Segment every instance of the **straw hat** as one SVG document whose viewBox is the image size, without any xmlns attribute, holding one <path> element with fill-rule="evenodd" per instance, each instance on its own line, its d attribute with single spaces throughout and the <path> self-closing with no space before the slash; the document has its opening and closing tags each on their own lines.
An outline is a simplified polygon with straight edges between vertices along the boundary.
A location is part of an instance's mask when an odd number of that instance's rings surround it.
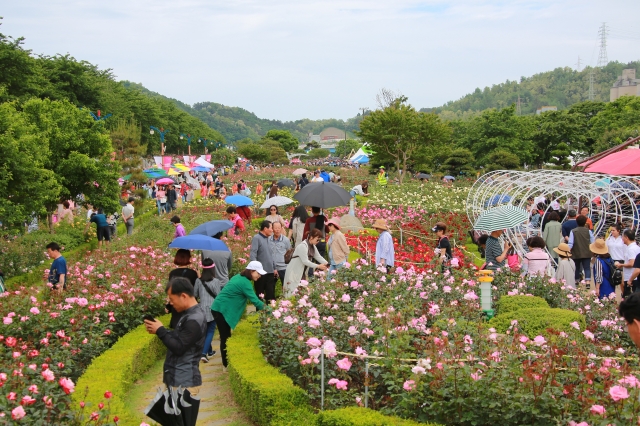
<svg viewBox="0 0 640 426">
<path fill-rule="evenodd" d="M 607 254 L 608 252 L 608 248 L 606 244 L 604 239 L 600 238 L 598 238 L 592 245 L 591 243 L 589 247 L 591 251 L 591 252 L 595 254 Z"/>
<path fill-rule="evenodd" d="M 386 219 L 377 219 L 374 223 L 372 227 L 374 229 L 390 230 L 389 229 Z"/>
<path fill-rule="evenodd" d="M 560 243 L 558 247 L 552 249 L 560 255 L 567 257 L 571 257 L 571 253 L 568 244 L 564 243 Z"/>
<path fill-rule="evenodd" d="M 332 225 L 337 229 L 340 230 L 340 220 L 337 218 L 333 218 L 329 220 L 326 223 L 327 226 L 331 224 Z"/>
</svg>

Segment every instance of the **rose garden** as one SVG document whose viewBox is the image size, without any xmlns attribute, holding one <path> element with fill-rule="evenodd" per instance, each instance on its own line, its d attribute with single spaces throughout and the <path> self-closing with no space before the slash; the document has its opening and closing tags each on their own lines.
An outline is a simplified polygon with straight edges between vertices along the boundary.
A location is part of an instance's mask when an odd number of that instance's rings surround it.
<svg viewBox="0 0 640 426">
<path fill-rule="evenodd" d="M 377 424 L 505 425 L 610 425 L 637 424 L 640 413 L 640 368 L 636 350 L 625 330 L 625 322 L 618 315 L 616 298 L 599 300 L 593 292 L 573 290 L 550 278 L 522 279 L 519 273 L 497 272 L 490 291 L 496 316 L 487 320 L 480 307 L 479 254 L 467 239 L 471 225 L 464 208 L 471 181 L 444 187 L 441 183 L 412 182 L 386 188 L 372 186 L 370 198 L 361 200 L 355 211 L 366 229 L 346 236 L 352 253 L 348 267 L 334 274 L 304 282 L 293 299 L 279 299 L 268 312 L 247 315 L 230 340 L 230 381 L 238 403 L 256 424 L 372 425 Z M 92 373 L 92 366 L 139 329 L 144 314 L 164 315 L 164 284 L 172 267 L 173 251 L 167 247 L 173 233 L 167 218 L 158 217 L 151 201 L 141 203 L 135 231 L 131 236 L 120 234 L 107 249 L 97 250 L 92 235 L 84 233 L 81 226 L 62 225 L 55 235 L 35 233 L 4 243 L 1 269 L 14 275 L 0 301 L 1 316 L 0 415 L 3 424 L 140 424 L 144 419 L 123 405 L 136 377 L 147 368 L 137 339 L 131 339 L 131 349 L 112 364 L 114 378 L 125 363 L 135 374 L 119 382 L 109 381 L 109 369 L 101 375 Z M 50 262 L 43 253 L 45 244 L 59 235 L 69 267 L 69 288 L 63 293 L 52 292 L 44 283 L 43 273 Z M 395 241 L 397 269 L 392 275 L 381 272 L 371 263 L 377 234 L 368 227 L 379 217 L 389 221 Z M 198 200 L 180 207 L 178 212 L 187 231 L 208 220 L 220 218 L 226 205 L 220 200 Z M 458 266 L 442 271 L 434 258 L 435 240 L 430 228 L 438 221 L 446 222 Z M 238 237 L 224 237 L 234 256 L 234 275 L 248 260 L 248 247 L 257 227 L 257 221 Z M 163 357 L 162 349 L 148 349 L 153 342 L 147 338 L 144 354 L 154 360 Z M 329 217 L 347 214 L 346 206 L 328 210 Z M 367 176 L 363 170 L 349 177 L 352 183 Z M 277 177 L 285 176 L 291 170 L 278 168 Z M 251 195 L 258 206 L 265 195 Z M 294 207 L 289 207 L 282 215 L 288 220 Z"/>
</svg>

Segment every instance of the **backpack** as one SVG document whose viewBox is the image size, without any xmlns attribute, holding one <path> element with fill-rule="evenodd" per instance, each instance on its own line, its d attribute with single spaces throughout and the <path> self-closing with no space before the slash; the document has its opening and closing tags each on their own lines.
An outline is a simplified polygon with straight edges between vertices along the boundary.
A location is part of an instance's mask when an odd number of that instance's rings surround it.
<svg viewBox="0 0 640 426">
<path fill-rule="evenodd" d="M 613 287 L 619 286 L 622 282 L 623 276 L 622 270 L 615 267 L 612 258 L 604 259 L 602 260 L 606 263 L 609 267 L 609 273 L 608 280 Z"/>
</svg>

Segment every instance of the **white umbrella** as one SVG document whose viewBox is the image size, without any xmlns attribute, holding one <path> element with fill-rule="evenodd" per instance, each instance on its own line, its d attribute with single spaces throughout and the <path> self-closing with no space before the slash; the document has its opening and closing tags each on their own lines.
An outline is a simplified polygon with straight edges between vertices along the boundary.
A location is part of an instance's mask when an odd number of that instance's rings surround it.
<svg viewBox="0 0 640 426">
<path fill-rule="evenodd" d="M 294 200 L 291 199 L 287 197 L 281 196 L 278 196 L 267 199 L 260 207 L 261 209 L 267 208 L 273 205 L 278 206 L 282 206 L 294 203 Z"/>
<path fill-rule="evenodd" d="M 511 205 L 503 205 L 486 210 L 479 216 L 474 225 L 474 229 L 479 231 L 492 232 L 497 230 L 513 228 L 518 226 L 527 220 L 528 216 L 527 211 L 519 207 Z"/>
<path fill-rule="evenodd" d="M 308 170 L 302 168 L 298 168 L 291 174 L 296 175 L 301 175 L 305 173 L 308 173 Z"/>
</svg>

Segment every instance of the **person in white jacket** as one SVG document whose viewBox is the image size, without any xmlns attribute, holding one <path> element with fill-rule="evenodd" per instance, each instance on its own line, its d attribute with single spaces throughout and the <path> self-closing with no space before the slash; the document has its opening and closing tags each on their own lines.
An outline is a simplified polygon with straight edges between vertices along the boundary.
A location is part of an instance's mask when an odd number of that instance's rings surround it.
<svg viewBox="0 0 640 426">
<path fill-rule="evenodd" d="M 283 287 L 283 294 L 286 299 L 294 295 L 308 267 L 309 268 L 316 268 L 320 270 L 326 270 L 328 267 L 328 263 L 319 253 L 316 246 L 322 236 L 321 230 L 313 228 L 309 234 L 306 240 L 296 247 L 290 262 L 287 267 Z M 311 259 L 316 260 L 317 264 L 312 262 Z"/>
</svg>

